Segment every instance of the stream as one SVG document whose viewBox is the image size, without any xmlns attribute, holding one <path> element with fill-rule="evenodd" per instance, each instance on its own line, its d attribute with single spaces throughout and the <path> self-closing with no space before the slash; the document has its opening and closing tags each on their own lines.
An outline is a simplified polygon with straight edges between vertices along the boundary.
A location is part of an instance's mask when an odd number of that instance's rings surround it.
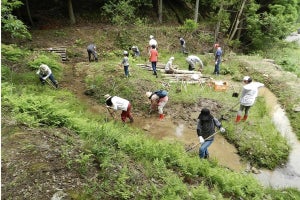
<svg viewBox="0 0 300 200">
<path fill-rule="evenodd" d="M 262 185 L 277 188 L 293 187 L 300 190 L 300 144 L 296 136 L 292 131 L 289 121 L 285 114 L 284 110 L 280 106 L 275 95 L 266 88 L 260 88 L 260 95 L 264 97 L 268 103 L 267 105 L 271 112 L 273 122 L 280 133 L 286 138 L 292 149 L 289 156 L 288 162 L 284 166 L 279 167 L 272 171 L 261 169 L 259 174 L 253 174 L 261 183 Z M 161 139 L 180 142 L 184 145 L 190 147 L 198 143 L 198 138 L 196 134 L 196 123 L 194 129 L 189 128 L 182 124 L 175 124 L 167 114 L 163 121 L 159 121 L 157 116 L 154 114 L 146 118 L 136 117 L 134 125 L 145 130 L 150 137 L 161 140 Z M 210 155 L 210 159 L 216 159 L 220 165 L 235 171 L 240 172 L 245 171 L 249 167 L 247 163 L 241 161 L 240 157 L 237 153 L 236 148 L 225 139 L 221 134 L 217 134 L 213 143 L 209 148 Z M 189 152 L 198 153 L 199 145 Z"/>
<path fill-rule="evenodd" d="M 263 185 L 272 187 L 277 188 L 294 187 L 300 190 L 300 144 L 296 136 L 293 132 L 289 121 L 284 111 L 277 102 L 275 95 L 265 88 L 261 88 L 260 92 L 265 98 L 268 105 L 271 110 L 272 119 L 277 129 L 283 137 L 285 137 L 291 147 L 291 152 L 290 152 L 288 161 L 285 166 L 279 167 L 272 171 L 266 170 L 261 170 L 261 174 L 256 174 L 255 176 Z"/>
</svg>

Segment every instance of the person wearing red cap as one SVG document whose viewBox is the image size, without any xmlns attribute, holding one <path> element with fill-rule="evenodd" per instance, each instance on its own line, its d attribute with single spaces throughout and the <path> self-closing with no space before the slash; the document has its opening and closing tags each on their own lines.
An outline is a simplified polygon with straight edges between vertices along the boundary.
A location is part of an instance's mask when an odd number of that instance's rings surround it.
<svg viewBox="0 0 300 200">
<path fill-rule="evenodd" d="M 215 53 L 215 68 L 213 74 L 218 75 L 219 75 L 220 71 L 220 65 L 222 57 L 222 50 L 220 46 L 218 45 L 220 44 L 216 44 L 213 46 L 217 49 Z"/>
<path fill-rule="evenodd" d="M 264 84 L 262 83 L 256 82 L 252 82 L 252 78 L 248 76 L 245 76 L 243 79 L 244 86 L 243 87 L 240 100 L 240 107 L 238 112 L 236 118 L 235 122 L 237 123 L 241 121 L 246 121 L 248 117 L 249 111 L 249 110 L 254 103 L 258 94 L 258 90 L 259 88 L 264 86 Z M 245 111 L 244 115 L 242 119 L 241 118 L 243 111 Z"/>
</svg>

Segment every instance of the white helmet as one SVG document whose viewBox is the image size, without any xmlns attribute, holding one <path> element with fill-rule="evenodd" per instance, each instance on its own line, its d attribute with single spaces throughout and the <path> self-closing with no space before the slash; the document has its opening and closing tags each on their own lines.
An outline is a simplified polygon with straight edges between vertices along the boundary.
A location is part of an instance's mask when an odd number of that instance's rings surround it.
<svg viewBox="0 0 300 200">
<path fill-rule="evenodd" d="M 129 53 L 126 51 L 123 52 L 124 56 L 125 55 Z"/>
<path fill-rule="evenodd" d="M 153 39 L 155 37 L 152 35 L 150 35 L 150 39 Z"/>
<path fill-rule="evenodd" d="M 174 60 L 174 57 L 172 57 L 168 60 Z"/>
</svg>

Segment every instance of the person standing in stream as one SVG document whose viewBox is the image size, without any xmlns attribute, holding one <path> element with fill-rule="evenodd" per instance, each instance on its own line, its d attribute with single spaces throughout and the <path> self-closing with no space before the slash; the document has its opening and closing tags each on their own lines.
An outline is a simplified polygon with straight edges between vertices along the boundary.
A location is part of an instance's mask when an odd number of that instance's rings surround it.
<svg viewBox="0 0 300 200">
<path fill-rule="evenodd" d="M 216 127 L 220 128 L 219 129 L 221 133 L 225 132 L 225 130 L 222 126 L 221 122 L 216 118 L 212 116 L 209 109 L 205 108 L 204 107 L 198 117 L 197 130 L 197 134 L 200 142 L 199 155 L 200 158 L 208 159 L 209 157 L 208 147 L 213 143 L 214 139 L 214 134 L 216 133 L 215 128 Z"/>
<path fill-rule="evenodd" d="M 244 86 L 243 87 L 241 96 L 240 101 L 240 107 L 238 112 L 236 118 L 235 122 L 237 123 L 241 121 L 246 121 L 248 117 L 250 107 L 254 105 L 256 98 L 258 94 L 258 90 L 259 88 L 264 86 L 264 84 L 262 83 L 256 82 L 252 82 L 252 78 L 248 76 L 245 76 L 243 79 Z M 241 119 L 243 111 L 245 111 L 244 114 L 243 118 Z"/>
</svg>

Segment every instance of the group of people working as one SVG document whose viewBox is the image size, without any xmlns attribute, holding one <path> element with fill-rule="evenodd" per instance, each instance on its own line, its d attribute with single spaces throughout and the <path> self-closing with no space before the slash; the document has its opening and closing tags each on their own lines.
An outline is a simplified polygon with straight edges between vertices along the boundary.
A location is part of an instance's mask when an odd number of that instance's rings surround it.
<svg viewBox="0 0 300 200">
<path fill-rule="evenodd" d="M 215 131 L 216 126 L 222 133 L 226 131 L 219 120 L 213 116 L 208 108 L 203 108 L 198 116 L 197 129 L 197 134 L 201 145 L 199 149 L 199 158 L 208 158 L 209 156 L 208 148 L 212 143 L 214 139 L 214 135 L 218 132 Z M 243 79 L 244 84 L 240 100 L 240 106 L 235 122 L 246 121 L 248 117 L 249 110 L 253 105 L 258 94 L 258 88 L 263 87 L 264 84 L 257 82 L 253 82 L 251 77 L 245 76 Z M 134 120 L 131 112 L 132 108 L 130 101 L 126 99 L 116 96 L 112 96 L 107 93 L 104 97 L 107 108 L 111 108 L 116 111 L 121 109 L 121 119 L 124 124 L 128 118 L 132 124 Z M 164 114 L 163 110 L 169 99 L 168 95 L 160 96 L 157 93 L 148 91 L 150 92 L 146 92 L 146 96 L 150 101 L 150 113 L 153 111 L 157 111 L 159 115 L 159 120 L 164 120 Z M 157 78 L 156 63 L 158 59 L 157 42 L 151 34 L 148 48 L 149 54 L 149 60 L 152 64 L 153 73 Z M 49 78 L 55 87 L 58 88 L 58 83 L 55 79 L 50 68 L 46 64 L 41 64 L 37 73 L 42 84 L 45 84 L 47 78 Z M 203 69 L 203 64 L 199 57 L 191 55 L 186 58 L 186 60 L 189 65 L 189 70 L 194 70 L 197 62 L 200 64 L 200 69 Z M 219 74 L 222 51 L 219 45 L 215 45 L 216 50 L 215 57 L 215 69 L 214 74 Z M 129 77 L 129 52 L 123 51 L 124 56 L 121 63 L 119 63 L 124 66 L 125 77 Z M 95 45 L 91 44 L 87 48 L 89 62 L 91 62 L 93 55 L 93 60 L 97 62 L 98 59 Z M 166 73 L 175 73 L 172 64 L 174 57 L 171 57 L 165 67 Z M 129 49 L 133 51 L 135 56 L 139 56 L 140 54 L 138 47 L 134 46 Z M 180 42 L 182 46 L 182 52 L 186 53 L 186 48 L 184 39 L 180 37 Z M 242 117 L 242 112 L 245 112 L 243 118 Z"/>
</svg>

